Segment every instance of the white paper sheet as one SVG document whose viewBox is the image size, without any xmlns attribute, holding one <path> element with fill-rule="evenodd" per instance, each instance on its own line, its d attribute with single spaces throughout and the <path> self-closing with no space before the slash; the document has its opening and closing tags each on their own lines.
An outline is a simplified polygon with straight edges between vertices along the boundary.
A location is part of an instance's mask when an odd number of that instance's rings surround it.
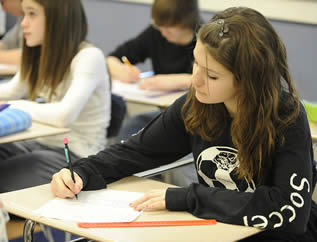
<svg viewBox="0 0 317 242">
<path fill-rule="evenodd" d="M 141 197 L 144 193 L 129 192 L 104 189 L 105 190 L 91 191 L 83 191 L 78 194 L 78 201 L 76 198 L 70 199 L 66 199 L 56 198 L 45 204 L 40 208 L 34 212 L 38 215 L 45 217 L 58 219 L 79 222 L 129 222 L 135 220 L 142 212 L 136 211 L 128 205 L 130 203 Z"/>
<path fill-rule="evenodd" d="M 17 68 L 17 65 L 5 64 L 0 64 L 0 70 L 5 70 L 13 68 Z"/>
<path fill-rule="evenodd" d="M 169 92 L 158 90 L 148 90 L 140 89 L 139 87 L 139 83 L 123 83 L 119 81 L 113 81 L 112 84 L 112 92 L 116 94 L 122 95 L 126 94 L 127 95 L 133 95 L 138 96 L 153 97 L 163 95 L 168 93 Z"/>
</svg>

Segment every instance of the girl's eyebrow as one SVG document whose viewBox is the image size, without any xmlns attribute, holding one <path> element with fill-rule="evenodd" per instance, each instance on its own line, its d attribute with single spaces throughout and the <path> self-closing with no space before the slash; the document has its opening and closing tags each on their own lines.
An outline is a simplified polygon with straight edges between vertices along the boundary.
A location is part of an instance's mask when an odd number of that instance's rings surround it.
<svg viewBox="0 0 317 242">
<path fill-rule="evenodd" d="M 220 75 L 220 73 L 208 68 L 204 67 L 202 68 L 204 68 L 208 71 L 212 72 L 218 75 Z M 193 53 L 194 61 L 197 63 L 194 52 Z"/>
<path fill-rule="evenodd" d="M 211 69 L 207 69 L 207 70 L 212 72 L 218 75 L 219 75 L 221 74 Z"/>
<path fill-rule="evenodd" d="M 24 9 L 26 10 L 37 10 L 34 8 L 29 6 Z"/>
</svg>

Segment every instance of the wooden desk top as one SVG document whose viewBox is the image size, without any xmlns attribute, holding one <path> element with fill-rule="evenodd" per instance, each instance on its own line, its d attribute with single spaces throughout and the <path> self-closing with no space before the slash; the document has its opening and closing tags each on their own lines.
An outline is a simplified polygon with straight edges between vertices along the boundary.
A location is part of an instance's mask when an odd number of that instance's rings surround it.
<svg viewBox="0 0 317 242">
<path fill-rule="evenodd" d="M 16 141 L 20 141 L 30 139 L 32 139 L 45 136 L 55 135 L 69 132 L 70 129 L 66 128 L 59 128 L 32 121 L 32 126 L 28 129 L 24 131 L 6 136 L 0 137 L 0 144 L 3 143 L 7 143 Z"/>
<path fill-rule="evenodd" d="M 181 91 L 177 92 L 173 92 L 162 95 L 156 97 L 136 96 L 129 95 L 123 94 L 119 94 L 124 97 L 124 99 L 130 102 L 138 103 L 143 104 L 156 106 L 160 108 L 166 108 L 172 104 L 176 99 L 180 97 L 186 93 L 186 91 Z"/>
<path fill-rule="evenodd" d="M 9 212 L 37 222 L 41 223 L 88 238 L 99 241 L 127 241 L 131 242 L 154 241 L 191 241 L 235 241 L 241 239 L 259 232 L 260 230 L 255 228 L 219 223 L 215 225 L 200 226 L 182 227 L 161 227 L 139 228 L 118 228 L 86 229 L 80 228 L 73 222 L 68 222 L 59 220 L 40 217 L 31 212 L 36 209 L 54 197 L 50 190 L 50 184 L 44 185 L 12 192 L 0 194 L 0 198 L 3 202 L 5 207 Z M 151 189 L 165 188 L 171 185 L 156 181 L 137 177 L 129 177 L 109 185 L 109 189 L 119 190 L 141 192 L 145 192 Z M 144 212 L 136 221 L 165 220 L 191 220 L 197 218 L 186 212 L 154 211 L 152 212 Z"/>
<path fill-rule="evenodd" d="M 17 65 L 12 65 L 0 64 L 0 76 L 8 76 L 15 75 L 19 68 L 19 66 Z"/>
<path fill-rule="evenodd" d="M 137 88 L 137 84 L 122 83 L 119 81 L 113 81 L 112 84 L 112 92 L 121 96 L 127 101 L 130 102 L 156 106 L 160 108 L 165 108 L 171 105 L 175 100 L 181 96 L 186 93 L 186 91 L 182 91 L 168 92 L 165 93 L 161 91 L 153 91 L 147 90 L 149 91 L 139 89 Z"/>
</svg>

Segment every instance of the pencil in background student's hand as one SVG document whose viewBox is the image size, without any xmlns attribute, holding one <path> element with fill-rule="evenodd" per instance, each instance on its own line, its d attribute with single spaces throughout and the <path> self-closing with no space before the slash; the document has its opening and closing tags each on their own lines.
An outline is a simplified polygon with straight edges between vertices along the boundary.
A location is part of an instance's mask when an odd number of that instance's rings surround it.
<svg viewBox="0 0 317 242">
<path fill-rule="evenodd" d="M 128 65 L 133 72 L 139 76 L 140 72 L 134 67 L 126 56 L 122 56 L 121 59 L 124 64 Z"/>
<path fill-rule="evenodd" d="M 121 59 L 123 62 L 123 63 L 129 65 L 132 69 L 133 67 L 133 66 L 126 56 L 122 56 Z"/>
</svg>

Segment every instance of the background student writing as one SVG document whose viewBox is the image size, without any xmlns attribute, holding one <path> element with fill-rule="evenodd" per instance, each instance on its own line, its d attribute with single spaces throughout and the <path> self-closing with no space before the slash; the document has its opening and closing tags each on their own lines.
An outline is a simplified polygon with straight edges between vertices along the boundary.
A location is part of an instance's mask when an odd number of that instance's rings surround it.
<svg viewBox="0 0 317 242">
<path fill-rule="evenodd" d="M 169 163 L 193 151 L 199 184 L 193 184 L 185 188 L 172 188 L 150 191 L 141 198 L 130 205 L 137 210 L 167 209 L 173 211 L 187 211 L 200 218 L 211 218 L 226 223 L 262 228 L 265 231 L 250 238 L 259 241 L 317 241 L 317 205 L 312 200 L 312 192 L 316 182 L 316 170 L 313 164 L 312 139 L 305 111 L 300 103 L 287 65 L 286 50 L 281 40 L 271 25 L 262 14 L 252 9 L 240 7 L 228 9 L 215 15 L 208 24 L 202 26 L 198 34 L 198 39 L 194 52 L 195 60 L 191 79 L 192 87 L 187 95 L 183 96 L 136 135 L 130 137 L 127 141 L 104 150 L 93 156 L 79 160 L 74 167 L 76 183 L 72 182 L 69 170 L 63 169 L 54 175 L 51 184 L 53 193 L 60 197 L 72 197 L 83 189 L 93 189 L 104 188 L 106 184 L 135 173 Z"/>
<path fill-rule="evenodd" d="M 200 15 L 197 0 L 154 0 L 152 7 L 152 23 L 148 27 L 135 37 L 122 44 L 107 57 L 107 63 L 111 76 L 112 80 L 119 80 L 123 82 L 134 82 L 139 81 L 139 75 L 140 71 L 136 68 L 123 63 L 121 57 L 126 56 L 133 65 L 143 62 L 147 59 L 151 60 L 153 70 L 155 74 L 153 77 L 145 78 L 139 83 L 139 87 L 145 89 L 157 89 L 169 91 L 172 90 L 187 89 L 190 84 L 190 75 L 192 67 L 192 50 L 196 44 L 195 33 L 200 23 Z M 124 140 L 141 129 L 152 119 L 160 113 L 156 111 L 149 113 L 144 113 L 128 119 L 124 124 L 117 138 L 118 141 Z"/>
<path fill-rule="evenodd" d="M 3 37 L 0 42 L 0 64 L 20 64 L 21 58 L 21 49 L 23 41 L 23 37 L 22 28 L 20 24 L 21 22 L 23 13 L 21 5 L 21 0 L 1 0 L 0 2 L 2 5 L 3 10 L 14 16 L 18 16 L 17 22 Z"/>
<path fill-rule="evenodd" d="M 101 50 L 86 42 L 87 28 L 87 22 L 81 0 L 23 0 L 22 4 L 24 15 L 22 25 L 25 39 L 23 49 L 21 70 L 10 82 L 0 85 L 0 100 L 8 100 L 12 107 L 21 109 L 29 113 L 35 121 L 58 127 L 68 127 L 72 130 L 67 134 L 72 160 L 92 154 L 105 147 L 106 143 L 105 137 L 110 118 L 110 98 L 109 83 L 107 79 L 105 58 Z M 52 174 L 66 165 L 63 140 L 64 134 L 37 139 L 0 145 L 0 192 L 4 192 L 50 182 Z M 38 103 L 34 101 L 38 97 L 44 98 L 45 103 Z M 22 98 L 29 98 L 23 101 Z"/>
<path fill-rule="evenodd" d="M 191 53 L 195 43 L 195 31 L 198 27 L 200 22 L 200 17 L 197 0 L 154 0 L 152 7 L 152 24 L 150 25 L 137 36 L 120 45 L 115 51 L 111 52 L 107 58 L 107 63 L 111 76 L 112 80 L 119 80 L 123 82 L 135 82 L 139 80 L 139 70 L 135 67 L 132 69 L 129 65 L 122 63 L 121 57 L 125 55 L 133 65 L 139 63 L 144 62 L 147 58 L 151 59 L 153 69 L 155 76 L 146 79 L 140 83 L 140 87 L 146 89 L 150 89 L 171 90 L 188 88 L 190 84 L 190 75 L 192 63 L 192 57 Z"/>
</svg>

